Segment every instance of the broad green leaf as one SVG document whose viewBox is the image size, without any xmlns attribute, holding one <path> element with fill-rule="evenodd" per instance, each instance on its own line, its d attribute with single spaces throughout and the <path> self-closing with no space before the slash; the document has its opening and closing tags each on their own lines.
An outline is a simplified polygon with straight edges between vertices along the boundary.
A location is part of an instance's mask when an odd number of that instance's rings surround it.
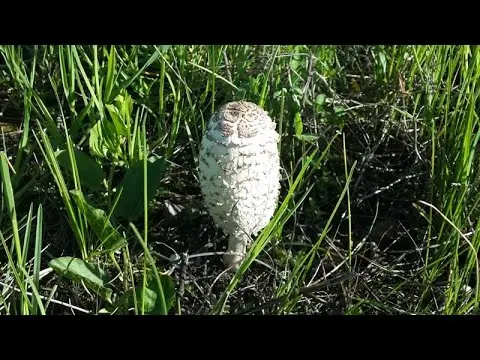
<svg viewBox="0 0 480 360">
<path fill-rule="evenodd" d="M 158 295 L 156 282 L 153 276 L 149 276 L 145 287 L 144 298 L 144 304 L 145 314 L 154 315 L 160 315 L 162 314 Z M 170 310 L 174 304 L 175 298 L 175 288 L 174 283 L 171 277 L 167 275 L 161 275 L 160 279 L 161 281 L 166 302 L 167 310 Z M 119 297 L 114 306 L 120 308 L 125 311 L 126 308 L 134 306 L 133 294 L 133 290 L 129 290 Z M 140 285 L 135 288 L 136 299 L 140 307 L 142 295 L 143 286 Z"/>
<path fill-rule="evenodd" d="M 294 123 L 295 131 L 295 135 L 298 136 L 302 134 L 303 130 L 303 124 L 300 113 L 298 111 L 295 115 Z"/>
<path fill-rule="evenodd" d="M 99 157 L 106 158 L 109 150 L 107 145 L 105 139 L 102 138 L 102 129 L 101 125 L 103 124 L 99 121 L 90 129 L 89 144 L 89 148 L 92 154 Z"/>
<path fill-rule="evenodd" d="M 105 211 L 93 207 L 86 202 L 81 192 L 77 190 L 71 190 L 70 192 L 76 204 L 82 211 L 86 218 L 89 225 L 93 230 L 103 245 L 103 251 L 116 251 L 127 243 L 126 239 L 113 227 Z"/>
<path fill-rule="evenodd" d="M 296 138 L 303 142 L 310 143 L 316 142 L 319 138 L 319 136 L 314 134 L 301 134 L 299 135 L 295 135 Z"/>
<path fill-rule="evenodd" d="M 130 121 L 130 117 L 133 111 L 133 102 L 132 98 L 125 89 L 122 89 L 119 95 L 116 96 L 112 104 L 106 105 L 107 109 L 108 110 L 117 129 L 118 133 L 127 136 L 128 126 Z"/>
<path fill-rule="evenodd" d="M 125 119 L 130 116 L 133 110 L 133 101 L 131 97 L 127 92 L 128 91 L 124 90 L 115 98 L 114 104 L 115 102 L 115 106 L 119 111 L 123 119 Z"/>
<path fill-rule="evenodd" d="M 110 303 L 111 303 L 112 289 L 108 287 L 108 283 L 110 280 L 109 275 L 101 268 L 96 264 L 91 264 L 81 259 L 67 256 L 54 259 L 49 262 L 49 266 L 58 274 L 75 282 L 79 283 L 83 282 L 88 289 L 96 293 Z"/>
<path fill-rule="evenodd" d="M 111 104 L 107 105 L 106 106 L 106 107 L 112 119 L 118 135 L 127 136 L 127 127 L 124 120 L 123 119 L 121 112 L 117 107 Z"/>
<path fill-rule="evenodd" d="M 99 164 L 95 160 L 85 153 L 77 149 L 74 149 L 74 154 L 79 176 L 82 186 L 85 186 L 92 190 L 102 190 L 102 181 L 106 176 Z M 69 155 L 67 150 L 61 150 L 56 153 L 57 162 L 63 167 L 73 176 L 73 173 Z"/>
<path fill-rule="evenodd" d="M 316 96 L 315 101 L 315 102 L 318 107 L 322 107 L 324 104 L 326 99 L 326 95 L 324 94 L 320 94 Z"/>
<path fill-rule="evenodd" d="M 129 135 L 130 119 L 133 108 L 133 101 L 130 95 L 122 88 L 119 95 L 116 96 L 113 104 L 104 105 L 110 114 L 111 121 L 104 119 L 97 122 L 90 131 L 90 147 L 93 154 L 100 157 L 108 158 L 110 153 L 114 160 L 120 160 L 122 153 L 121 145 Z"/>
<path fill-rule="evenodd" d="M 345 115 L 345 109 L 343 107 L 337 106 L 339 107 L 334 107 L 334 111 L 336 116 L 341 116 Z"/>
<path fill-rule="evenodd" d="M 94 125 L 90 131 L 89 146 L 91 152 L 98 157 L 107 158 L 109 154 L 112 155 L 114 160 L 117 160 L 121 154 L 121 150 L 120 146 L 121 142 L 121 138 L 118 134 L 116 128 L 113 123 L 105 119 L 99 121 Z"/>
<path fill-rule="evenodd" d="M 142 214 L 143 210 L 143 200 L 144 202 L 143 189 L 144 178 L 143 169 L 143 162 L 140 161 L 135 163 L 132 167 L 128 169 L 123 179 L 118 188 L 118 192 L 122 191 L 116 207 L 113 215 L 132 220 Z M 147 199 L 149 203 L 152 200 L 157 190 L 164 175 L 165 169 L 165 159 L 152 156 L 147 160 Z"/>
<path fill-rule="evenodd" d="M 170 310 L 174 303 L 175 299 L 175 288 L 174 283 L 171 277 L 167 275 L 161 275 L 160 278 L 165 298 L 167 310 Z M 148 312 L 149 314 L 156 315 L 162 314 L 161 309 L 156 282 L 152 276 L 147 285 L 147 289 L 150 293 L 150 308 Z M 139 291 L 136 295 L 140 295 Z"/>
</svg>

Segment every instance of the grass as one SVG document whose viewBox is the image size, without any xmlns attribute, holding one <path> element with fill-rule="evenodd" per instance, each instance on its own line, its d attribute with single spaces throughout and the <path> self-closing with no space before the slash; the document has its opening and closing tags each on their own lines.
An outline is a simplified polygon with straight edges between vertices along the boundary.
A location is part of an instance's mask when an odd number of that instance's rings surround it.
<svg viewBox="0 0 480 360">
<path fill-rule="evenodd" d="M 0 165 L 2 200 L 0 211 L 0 314 L 478 314 L 480 299 L 478 252 L 480 247 L 478 142 L 480 138 L 479 99 L 480 50 L 478 46 L 197 46 L 62 46 L 0 46 L 0 123 L 2 130 Z M 277 124 L 282 169 L 281 196 L 275 215 L 249 249 L 246 260 L 236 273 L 226 270 L 221 260 L 228 239 L 214 224 L 204 206 L 197 177 L 197 156 L 203 132 L 212 112 L 227 101 L 240 99 L 255 102 L 268 111 Z"/>
</svg>

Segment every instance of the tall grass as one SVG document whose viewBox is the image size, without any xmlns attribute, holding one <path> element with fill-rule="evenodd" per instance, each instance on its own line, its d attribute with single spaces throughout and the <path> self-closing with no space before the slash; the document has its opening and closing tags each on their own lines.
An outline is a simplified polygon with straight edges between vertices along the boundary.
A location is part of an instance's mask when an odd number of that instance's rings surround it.
<svg viewBox="0 0 480 360">
<path fill-rule="evenodd" d="M 243 99 L 255 102 L 268 111 L 277 123 L 282 167 L 282 196 L 275 216 L 253 243 L 241 268 L 230 277 L 204 312 L 215 314 L 238 312 L 232 297 L 241 285 L 249 281 L 249 274 L 266 274 L 255 265 L 270 257 L 269 295 L 275 304 L 269 311 L 284 314 L 298 312 L 315 285 L 329 280 L 334 274 L 349 281 L 327 288 L 345 297 L 344 313 L 387 312 L 427 313 L 461 314 L 477 312 L 480 299 L 478 253 L 479 247 L 478 142 L 480 135 L 478 112 L 479 49 L 475 46 L 197 46 L 91 46 L 67 45 L 59 46 L 0 46 L 0 100 L 15 110 L 22 136 L 12 144 L 4 143 L 0 158 L 2 185 L 0 276 L 1 285 L 0 313 L 38 314 L 49 313 L 50 299 L 40 274 L 51 267 L 53 278 L 81 288 L 96 301 L 84 305 L 90 312 L 160 314 L 172 312 L 173 299 L 184 282 L 176 275 L 184 265 L 160 250 L 159 241 L 150 241 L 155 226 L 168 220 L 159 215 L 158 203 L 177 194 L 199 196 L 196 178 L 198 148 L 210 114 L 227 100 Z M 394 275 L 398 263 L 359 265 L 372 235 L 357 240 L 358 206 L 364 198 L 381 199 L 385 187 L 380 178 L 371 195 L 364 193 L 371 185 L 363 184 L 366 165 L 381 147 L 400 137 L 410 158 L 427 170 L 429 176 L 422 195 L 414 201 L 415 211 L 425 219 L 413 239 L 421 265 L 391 277 L 392 285 L 376 284 L 364 276 L 352 281 L 352 276 L 367 273 L 370 265 Z M 53 245 L 44 234 L 54 230 L 58 223 L 67 224 L 68 253 L 59 251 L 45 259 L 41 247 Z M 395 293 L 404 293 L 417 282 L 418 292 L 400 307 L 391 300 Z M 161 242 L 181 253 L 180 247 L 165 233 Z M 353 142 L 353 138 L 364 139 L 370 144 L 360 151 Z M 55 225 L 48 215 L 50 210 L 60 214 Z M 209 227 L 212 221 L 207 215 L 200 218 Z M 319 271 L 331 263 L 333 271 Z M 190 297 L 207 296 L 202 290 Z M 186 209 L 195 203 L 184 200 Z M 370 292 L 362 292 L 361 281 Z M 214 266 L 204 271 L 216 273 Z M 210 240 L 219 234 L 210 232 Z"/>
</svg>

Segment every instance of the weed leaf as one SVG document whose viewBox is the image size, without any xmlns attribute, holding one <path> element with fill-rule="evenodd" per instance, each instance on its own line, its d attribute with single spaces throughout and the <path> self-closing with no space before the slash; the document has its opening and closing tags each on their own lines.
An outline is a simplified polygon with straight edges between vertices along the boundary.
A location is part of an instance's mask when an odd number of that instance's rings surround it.
<svg viewBox="0 0 480 360">
<path fill-rule="evenodd" d="M 49 262 L 49 266 L 58 274 L 75 282 L 79 283 L 83 282 L 88 289 L 96 293 L 110 303 L 111 301 L 112 289 L 108 287 L 109 277 L 105 271 L 97 265 L 88 263 L 81 259 L 67 256 L 54 259 Z"/>
<path fill-rule="evenodd" d="M 298 136 L 302 134 L 303 130 L 303 124 L 300 113 L 298 111 L 295 115 L 294 123 L 295 129 L 295 135 Z"/>
<path fill-rule="evenodd" d="M 126 239 L 113 227 L 105 212 L 103 210 L 95 208 L 88 204 L 79 190 L 72 190 L 70 192 L 78 207 L 82 209 L 82 211 L 86 217 L 88 223 L 100 240 L 103 246 L 103 251 L 107 251 L 109 252 L 118 250 L 127 243 Z"/>
<path fill-rule="evenodd" d="M 78 168 L 78 172 L 82 186 L 85 186 L 92 190 L 102 190 L 102 182 L 105 177 L 105 174 L 99 164 L 92 158 L 85 153 L 79 150 L 75 149 L 74 152 L 75 160 Z M 69 155 L 67 150 L 61 150 L 56 153 L 56 157 L 59 164 L 63 167 L 73 176 L 73 174 L 70 160 Z"/>
<path fill-rule="evenodd" d="M 117 160 L 121 154 L 121 138 L 117 133 L 115 125 L 111 122 L 105 119 L 98 121 L 92 128 L 90 131 L 89 143 L 89 147 L 92 153 L 96 156 L 103 158 L 108 158 L 109 153 L 113 156 L 113 160 Z"/>
<path fill-rule="evenodd" d="M 132 220 L 139 216 L 143 211 L 143 186 L 144 180 L 143 167 L 143 163 L 140 161 L 135 163 L 132 167 L 128 169 L 121 183 L 120 183 L 118 191 L 121 192 L 120 198 L 114 211 L 114 215 Z M 166 162 L 164 158 L 159 158 L 152 156 L 147 160 L 147 199 L 149 203 L 152 200 L 157 190 L 164 175 Z"/>
<path fill-rule="evenodd" d="M 144 293 L 143 302 L 145 314 L 154 315 L 162 315 L 158 291 L 155 290 L 157 286 L 154 276 L 147 277 L 148 278 Z M 174 283 L 171 277 L 167 275 L 161 275 L 160 277 L 166 302 L 167 310 L 171 309 L 175 300 L 175 288 Z M 120 308 L 122 312 L 126 311 L 126 308 L 134 306 L 133 290 L 129 290 L 120 297 L 114 306 Z M 135 289 L 137 303 L 140 304 L 142 295 L 143 286 L 139 285 Z"/>
</svg>

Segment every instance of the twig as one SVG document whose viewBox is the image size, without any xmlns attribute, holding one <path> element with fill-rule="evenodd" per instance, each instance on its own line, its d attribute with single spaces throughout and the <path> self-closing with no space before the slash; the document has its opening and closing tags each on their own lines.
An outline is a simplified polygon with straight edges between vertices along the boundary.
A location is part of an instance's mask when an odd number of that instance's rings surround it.
<svg viewBox="0 0 480 360">
<path fill-rule="evenodd" d="M 389 184 L 385 186 L 379 188 L 375 191 L 363 197 L 357 201 L 357 204 L 360 204 L 367 199 L 376 195 L 382 192 L 391 188 L 402 181 L 421 176 L 425 174 L 427 172 L 423 172 L 416 174 L 406 175 L 401 177 Z"/>
<path fill-rule="evenodd" d="M 188 260 L 199 257 L 210 256 L 220 256 L 225 254 L 227 252 L 207 252 L 190 255 L 187 256 L 187 260 Z M 172 262 L 177 262 L 181 259 L 179 257 L 175 257 L 174 259 L 167 257 L 157 252 L 153 251 L 151 251 L 152 255 L 158 256 L 159 257 L 167 261 Z M 270 271 L 274 269 L 269 265 L 262 261 L 257 259 L 254 259 L 253 261 L 270 269 Z M 243 254 L 237 253 L 241 256 Z"/>
<path fill-rule="evenodd" d="M 70 308 L 70 309 L 79 311 L 84 313 L 91 314 L 92 312 L 93 311 L 86 310 L 78 307 L 58 300 L 52 299 L 48 299 L 47 297 L 40 295 L 39 297 L 43 300 L 48 300 L 53 303 L 54 303 Z M 0 284 L 20 293 L 22 292 L 21 290 L 15 287 L 2 282 L 0 282 Z M 26 295 L 31 296 L 32 296 L 32 292 L 25 292 Z"/>
<path fill-rule="evenodd" d="M 185 283 L 187 277 L 188 255 L 187 253 L 183 253 L 182 252 L 181 257 L 180 279 L 178 294 L 177 301 L 177 314 L 181 316 L 181 301 L 182 301 L 184 297 Z"/>
<path fill-rule="evenodd" d="M 352 278 L 358 276 L 358 274 L 352 273 L 348 273 L 339 276 L 335 278 L 316 282 L 309 286 L 304 287 L 299 290 L 298 294 L 300 295 L 307 296 L 322 289 L 322 288 L 336 284 Z M 235 315 L 248 315 L 262 310 L 277 304 L 285 301 L 289 296 L 289 294 L 276 298 L 271 300 L 259 306 L 246 309 L 236 313 Z"/>
<path fill-rule="evenodd" d="M 226 71 L 228 79 L 231 83 L 233 83 L 232 76 L 230 69 L 230 63 L 227 54 L 225 50 L 223 50 L 223 56 L 224 58 Z"/>
</svg>

